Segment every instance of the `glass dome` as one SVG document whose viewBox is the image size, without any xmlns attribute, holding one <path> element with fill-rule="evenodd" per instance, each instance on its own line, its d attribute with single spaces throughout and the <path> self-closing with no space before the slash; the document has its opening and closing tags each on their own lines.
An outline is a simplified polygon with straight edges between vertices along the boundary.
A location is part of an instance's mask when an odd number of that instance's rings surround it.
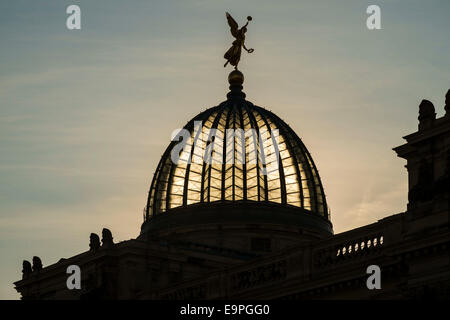
<svg viewBox="0 0 450 320">
<path fill-rule="evenodd" d="M 145 215 L 146 220 L 175 208 L 198 204 L 206 204 L 214 202 L 241 201 L 272 202 L 305 209 L 313 214 L 317 214 L 329 220 L 325 196 L 317 169 L 310 154 L 298 136 L 286 123 L 273 113 L 246 100 L 242 91 L 243 75 L 238 71 L 233 71 L 229 77 L 231 91 L 227 95 L 228 99 L 217 106 L 206 110 L 187 123 L 183 130 L 178 132 L 161 158 L 151 184 Z"/>
</svg>

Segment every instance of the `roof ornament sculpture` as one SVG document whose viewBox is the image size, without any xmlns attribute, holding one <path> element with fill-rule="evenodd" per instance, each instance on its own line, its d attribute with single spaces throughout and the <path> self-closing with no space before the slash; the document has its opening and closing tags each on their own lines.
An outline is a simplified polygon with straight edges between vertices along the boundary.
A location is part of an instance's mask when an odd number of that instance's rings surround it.
<svg viewBox="0 0 450 320">
<path fill-rule="evenodd" d="M 90 241 L 89 248 L 90 246 L 90 251 L 97 251 L 100 247 L 100 239 L 98 235 L 94 233 L 91 233 L 90 236 Z"/>
<path fill-rule="evenodd" d="M 450 89 L 449 89 L 445 97 L 445 106 L 446 116 L 450 116 Z"/>
<path fill-rule="evenodd" d="M 103 228 L 102 233 L 102 246 L 105 248 L 109 248 L 113 246 L 114 245 L 112 233 L 109 229 L 105 228 Z"/>
<path fill-rule="evenodd" d="M 235 67 L 236 71 L 240 60 L 241 54 L 241 48 L 243 47 L 248 53 L 252 53 L 254 50 L 253 48 L 247 49 L 245 45 L 245 34 L 247 31 L 247 25 L 252 19 L 251 15 L 247 17 L 247 22 L 244 26 L 239 29 L 237 22 L 233 18 L 227 11 L 226 16 L 230 29 L 231 33 L 236 40 L 233 41 L 232 45 L 229 49 L 224 55 L 224 58 L 228 61 L 224 65 L 225 68 L 228 63 Z"/>
<path fill-rule="evenodd" d="M 33 266 L 32 267 L 33 272 L 39 271 L 42 270 L 43 267 L 42 262 L 40 258 L 36 256 L 35 255 L 32 259 Z"/>
<path fill-rule="evenodd" d="M 435 108 L 432 102 L 431 101 L 423 99 L 419 106 L 419 118 L 418 116 L 419 124 L 419 130 L 422 130 L 431 127 L 433 123 L 436 119 L 436 115 Z"/>
<path fill-rule="evenodd" d="M 28 278 L 31 275 L 32 271 L 32 266 L 30 262 L 26 260 L 24 260 L 22 266 L 23 264 L 22 275 L 22 279 Z"/>
</svg>

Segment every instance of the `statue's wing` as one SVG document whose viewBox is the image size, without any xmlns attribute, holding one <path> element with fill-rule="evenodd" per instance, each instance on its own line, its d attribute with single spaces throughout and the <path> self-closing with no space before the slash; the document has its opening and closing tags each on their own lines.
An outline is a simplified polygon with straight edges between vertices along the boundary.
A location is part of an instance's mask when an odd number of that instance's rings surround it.
<svg viewBox="0 0 450 320">
<path fill-rule="evenodd" d="M 238 35 L 238 25 L 236 21 L 233 18 L 227 11 L 226 14 L 226 15 L 228 23 L 230 27 L 231 33 L 234 37 L 237 37 Z"/>
</svg>

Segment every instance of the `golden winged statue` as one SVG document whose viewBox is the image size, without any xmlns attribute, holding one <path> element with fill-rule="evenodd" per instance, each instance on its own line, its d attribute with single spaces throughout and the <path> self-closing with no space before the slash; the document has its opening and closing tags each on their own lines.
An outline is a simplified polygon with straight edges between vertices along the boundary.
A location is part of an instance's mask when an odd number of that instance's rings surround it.
<svg viewBox="0 0 450 320">
<path fill-rule="evenodd" d="M 240 59 L 241 51 L 242 46 L 248 53 L 252 53 L 255 49 L 247 49 L 244 43 L 245 41 L 245 34 L 247 31 L 247 25 L 252 19 L 251 15 L 247 17 L 247 23 L 243 27 L 239 29 L 237 23 L 230 14 L 226 11 L 226 16 L 228 23 L 230 27 L 231 34 L 237 39 L 233 41 L 232 46 L 224 55 L 224 58 L 228 61 L 224 65 L 225 68 L 229 62 L 236 70 Z"/>
</svg>

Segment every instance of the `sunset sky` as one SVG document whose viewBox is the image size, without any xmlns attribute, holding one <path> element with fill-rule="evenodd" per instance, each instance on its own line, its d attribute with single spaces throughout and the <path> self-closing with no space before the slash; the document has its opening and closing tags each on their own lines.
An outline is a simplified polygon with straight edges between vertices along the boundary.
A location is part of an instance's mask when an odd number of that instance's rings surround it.
<svg viewBox="0 0 450 320">
<path fill-rule="evenodd" d="M 295 130 L 311 153 L 320 172 L 336 234 L 406 210 L 407 178 L 404 160 L 397 158 L 392 148 L 403 143 L 402 137 L 417 130 L 418 105 L 423 98 L 434 102 L 439 117 L 443 115 L 444 95 L 450 87 L 450 18 L 450 0 L 355 0 L 347 1 L 325 0 L 236 0 L 230 1 L 184 0 L 150 1 L 86 0 L 0 1 L 0 299 L 18 299 L 12 283 L 21 278 L 22 260 L 40 256 L 45 266 L 87 250 L 90 232 L 101 233 L 103 226 L 111 229 L 116 242 L 138 237 L 150 182 L 159 160 L 170 140 L 170 134 L 200 112 L 225 100 L 228 89 L 227 77 L 232 68 L 223 68 L 223 55 L 233 41 L 225 17 L 226 10 L 241 24 L 251 15 L 246 41 L 247 47 L 256 49 L 252 54 L 243 53 L 239 67 L 245 76 L 244 90 L 248 100 L 277 114 Z M 66 7 L 72 4 L 80 5 L 83 29 L 70 31 L 66 27 Z M 381 30 L 368 30 L 366 8 L 373 3 L 381 7 Z"/>
</svg>

